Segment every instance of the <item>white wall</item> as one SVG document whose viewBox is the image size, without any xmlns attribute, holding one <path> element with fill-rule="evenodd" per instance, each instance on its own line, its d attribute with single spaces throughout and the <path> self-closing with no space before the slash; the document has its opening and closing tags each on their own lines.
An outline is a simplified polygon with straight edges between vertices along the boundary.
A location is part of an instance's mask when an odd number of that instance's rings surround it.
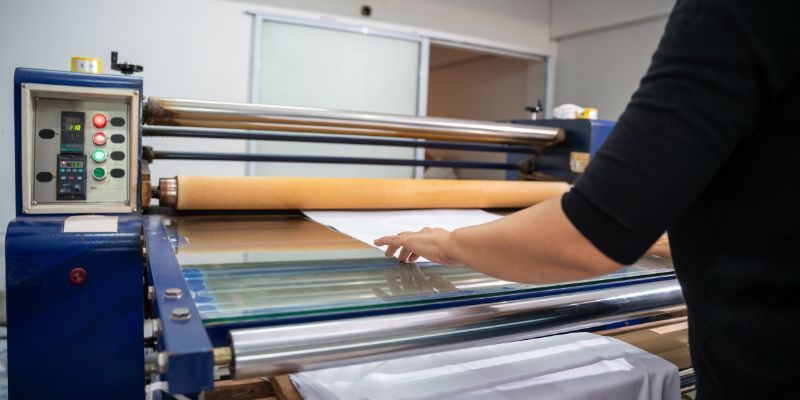
<svg viewBox="0 0 800 400">
<path fill-rule="evenodd" d="M 115 0 L 19 0 L 0 2 L 0 168 L 0 187 L 7 188 L 0 197 L 0 234 L 14 214 L 13 145 L 13 71 L 16 66 L 68 70 L 71 56 L 103 57 L 104 71 L 109 74 L 109 51 L 120 51 L 121 60 L 144 65 L 145 95 L 206 99 L 241 102 L 248 101 L 252 19 L 245 11 L 275 12 L 274 6 L 298 9 L 297 15 L 359 23 L 452 39 L 461 36 L 474 37 L 470 41 L 547 55 L 552 50 L 549 38 L 549 0 L 502 0 L 498 1 L 464 0 L 379 0 L 372 3 L 373 17 L 366 19 L 358 16 L 363 1 L 345 0 L 254 0 L 250 2 L 225 0 L 142 0 L 135 2 Z M 244 175 L 244 163 L 158 161 L 152 168 L 153 178 L 184 173 L 215 175 Z M 245 152 L 245 144 L 234 141 L 148 139 L 144 142 L 161 149 Z"/>
<path fill-rule="evenodd" d="M 550 54 L 552 48 L 549 36 L 550 0 L 352 0 L 230 0 L 234 1 L 245 1 L 270 6 L 274 6 L 342 16 L 364 21 L 383 22 L 397 26 L 416 27 L 407 31 L 444 38 L 455 38 L 452 34 L 474 38 L 473 42 L 490 45 L 494 44 L 511 49 L 540 54 Z M 372 16 L 368 18 L 360 17 L 360 8 L 366 4 L 372 7 Z"/>
<path fill-rule="evenodd" d="M 551 4 L 551 37 L 559 38 L 625 24 L 632 22 L 665 17 L 669 13 L 676 0 L 553 0 Z"/>
<path fill-rule="evenodd" d="M 553 0 L 552 34 L 558 45 L 558 54 L 555 77 L 555 104 L 574 103 L 598 108 L 600 118 L 615 120 L 619 117 L 648 67 L 652 56 L 663 33 L 668 14 L 675 0 Z"/>
</svg>

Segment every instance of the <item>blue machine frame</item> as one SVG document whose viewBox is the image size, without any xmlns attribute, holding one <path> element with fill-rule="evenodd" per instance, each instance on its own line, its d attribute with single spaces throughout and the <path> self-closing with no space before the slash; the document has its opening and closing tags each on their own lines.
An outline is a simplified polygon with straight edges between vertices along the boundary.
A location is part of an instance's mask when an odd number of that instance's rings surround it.
<svg viewBox="0 0 800 400">
<path fill-rule="evenodd" d="M 552 120 L 517 120 L 512 123 L 564 128 L 565 134 L 565 141 L 542 150 L 535 158 L 535 171 L 562 181 L 573 182 L 581 175 L 572 168 L 571 163 L 576 155 L 584 154 L 589 159 L 593 158 L 613 129 L 614 121 L 581 119 L 567 120 Z M 507 157 L 507 163 L 518 163 L 526 160 L 530 155 L 509 153 Z M 519 179 L 519 173 L 515 171 L 508 171 L 505 179 L 512 180 Z"/>
<path fill-rule="evenodd" d="M 160 345 L 167 355 L 165 375 L 164 379 L 168 382 L 170 391 L 174 393 L 197 393 L 213 387 L 213 348 L 188 287 L 160 216 L 144 216 L 144 230 L 148 251 L 149 266 L 148 271 L 151 283 L 154 288 L 154 312 L 159 318 L 162 329 Z M 186 308 L 189 312 L 189 319 L 172 319 L 171 312 L 176 308 Z M 179 289 L 182 295 L 177 298 L 165 295 L 166 289 Z"/>
<path fill-rule="evenodd" d="M 143 395 L 144 365 L 142 349 L 143 310 L 141 225 L 141 217 L 137 214 L 118 215 L 118 230 L 113 233 L 64 233 L 64 222 L 68 215 L 23 216 L 21 197 L 21 85 L 29 83 L 89 87 L 122 88 L 142 91 L 142 80 L 138 78 L 81 74 L 20 68 L 16 70 L 14 96 L 15 108 L 16 196 L 17 216 L 8 226 L 5 245 L 7 294 L 9 394 L 12 399 L 52 399 L 55 393 L 72 393 L 88 399 L 99 398 L 141 399 Z M 86 273 L 84 282 L 78 285 L 71 282 L 70 275 L 75 268 L 82 268 Z"/>
</svg>

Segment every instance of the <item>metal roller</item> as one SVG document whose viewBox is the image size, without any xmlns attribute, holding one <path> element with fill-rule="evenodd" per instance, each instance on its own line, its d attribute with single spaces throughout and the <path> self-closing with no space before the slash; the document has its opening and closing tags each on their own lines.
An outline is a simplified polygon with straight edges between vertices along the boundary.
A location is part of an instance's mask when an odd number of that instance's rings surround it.
<svg viewBox="0 0 800 400">
<path fill-rule="evenodd" d="M 425 139 L 445 141 L 539 145 L 547 145 L 563 141 L 564 131 L 558 128 L 465 120 L 338 111 L 313 108 L 291 107 L 241 103 L 218 102 L 165 98 L 149 98 L 144 109 L 144 122 L 150 125 L 182 126 L 227 129 L 237 129 L 337 134 Z"/>
<path fill-rule="evenodd" d="M 231 368 L 234 379 L 273 375 L 298 371 L 325 368 L 474 346 L 492 344 L 589 328 L 639 317 L 657 314 L 657 309 L 682 303 L 681 290 L 677 282 L 670 280 L 549 297 L 464 306 L 454 308 L 402 314 L 338 320 L 287 326 L 234 330 L 229 333 L 232 357 Z"/>
</svg>

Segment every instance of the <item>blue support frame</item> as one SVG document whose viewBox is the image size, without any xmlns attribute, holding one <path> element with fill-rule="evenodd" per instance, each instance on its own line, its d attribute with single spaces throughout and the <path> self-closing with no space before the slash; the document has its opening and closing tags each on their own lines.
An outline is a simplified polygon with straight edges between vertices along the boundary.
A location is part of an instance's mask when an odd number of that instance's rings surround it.
<svg viewBox="0 0 800 400">
<path fill-rule="evenodd" d="M 119 216 L 118 232 L 112 233 L 63 233 L 64 217 L 19 217 L 10 223 L 6 237 L 6 258 L 9 394 L 11 399 L 51 399 L 62 395 L 87 399 L 140 399 L 144 396 L 143 309 L 141 250 L 141 223 L 139 215 Z M 81 284 L 72 284 L 70 278 L 71 270 L 80 267 L 86 271 L 86 280 Z"/>
<path fill-rule="evenodd" d="M 516 124 L 534 125 L 563 128 L 565 132 L 565 140 L 559 144 L 542 149 L 536 157 L 536 171 L 569 182 L 574 182 L 580 175 L 570 169 L 571 152 L 588 153 L 591 160 L 614 128 L 616 122 L 605 120 L 576 119 L 570 120 L 546 119 L 548 120 L 523 120 L 511 121 Z M 512 163 L 518 163 L 530 157 L 521 155 L 508 153 L 507 162 Z M 506 173 L 506 179 L 515 180 L 519 178 L 519 174 L 513 170 Z"/>
<path fill-rule="evenodd" d="M 15 399 L 50 399 L 61 395 L 89 399 L 141 399 L 144 395 L 143 323 L 144 319 L 141 219 L 140 214 L 119 214 L 117 232 L 99 233 L 64 233 L 64 222 L 68 216 L 56 215 L 23 216 L 21 189 L 21 90 L 23 84 L 42 84 L 87 87 L 138 89 L 141 97 L 143 84 L 140 78 L 18 68 L 14 75 L 16 203 L 17 218 L 9 224 L 5 241 L 7 296 L 9 395 Z M 72 283 L 70 277 L 76 267 L 86 271 L 86 280 L 79 284 Z M 140 186 L 132 196 L 140 209 Z M 141 160 L 141 147 L 137 153 Z"/>
<path fill-rule="evenodd" d="M 169 384 L 170 393 L 195 394 L 213 387 L 213 348 L 198 311 L 192 298 L 166 231 L 159 216 L 145 216 L 143 221 L 148 253 L 148 272 L 151 284 L 155 290 L 153 308 L 161 323 L 160 350 L 168 355 L 167 369 L 163 376 Z M 179 306 L 191 310 L 189 320 L 176 321 L 171 318 L 171 311 Z M 164 295 L 167 288 L 181 289 L 182 295 L 179 299 L 171 299 Z"/>
</svg>

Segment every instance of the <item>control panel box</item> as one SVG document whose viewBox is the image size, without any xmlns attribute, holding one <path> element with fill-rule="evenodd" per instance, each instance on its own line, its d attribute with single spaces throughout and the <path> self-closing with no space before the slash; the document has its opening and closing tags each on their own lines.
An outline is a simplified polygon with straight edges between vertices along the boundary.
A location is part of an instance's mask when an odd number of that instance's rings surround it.
<svg viewBox="0 0 800 400">
<path fill-rule="evenodd" d="M 137 191 L 139 160 L 139 135 L 140 91 L 133 89 L 73 86 L 33 83 L 22 83 L 20 87 L 20 163 L 22 206 L 23 214 L 120 213 L 138 212 Z"/>
</svg>

